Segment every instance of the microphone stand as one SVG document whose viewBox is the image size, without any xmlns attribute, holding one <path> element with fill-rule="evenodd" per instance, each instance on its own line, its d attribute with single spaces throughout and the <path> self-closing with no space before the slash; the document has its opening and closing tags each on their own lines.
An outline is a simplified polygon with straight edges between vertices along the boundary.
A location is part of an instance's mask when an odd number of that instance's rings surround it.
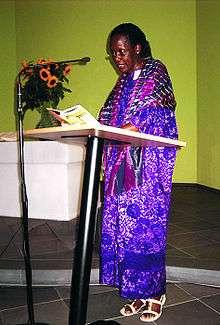
<svg viewBox="0 0 220 325">
<path fill-rule="evenodd" d="M 19 73 L 16 79 L 16 83 L 17 109 L 17 120 L 18 142 L 19 170 L 20 182 L 20 189 L 21 211 L 21 223 L 23 239 L 23 244 L 22 249 L 24 257 L 26 282 L 27 296 L 28 319 L 26 323 L 22 324 L 15 324 L 18 325 L 48 325 L 50 324 L 39 322 L 35 322 L 35 319 L 33 303 L 32 277 L 32 270 L 31 263 L 29 242 L 28 219 L 28 200 L 25 180 L 24 159 L 24 140 L 23 123 L 24 115 L 22 101 L 22 92 L 21 77 L 21 73 Z M 52 64 L 73 63 L 79 62 L 77 63 L 85 64 L 90 61 L 90 57 L 86 57 L 80 59 L 56 62 L 28 65 L 34 67 L 40 67 L 47 66 Z"/>
<path fill-rule="evenodd" d="M 28 199 L 27 195 L 25 179 L 24 162 L 24 145 L 23 124 L 23 120 L 24 116 L 22 104 L 22 91 L 20 74 L 19 72 L 17 83 L 17 103 L 18 125 L 18 150 L 19 156 L 20 188 L 21 210 L 21 222 L 23 237 L 23 246 L 22 246 L 24 258 L 25 268 L 26 281 L 27 297 L 28 317 L 28 321 L 24 324 L 19 325 L 49 325 L 46 323 L 36 323 L 35 321 L 33 303 L 32 280 L 32 271 L 30 257 L 29 239 L 28 226 Z"/>
</svg>

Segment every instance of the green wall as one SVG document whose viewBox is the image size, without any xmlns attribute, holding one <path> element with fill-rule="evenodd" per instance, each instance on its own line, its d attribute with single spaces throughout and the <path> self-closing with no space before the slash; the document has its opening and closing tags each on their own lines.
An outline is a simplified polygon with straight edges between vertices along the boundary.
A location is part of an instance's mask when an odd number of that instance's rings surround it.
<svg viewBox="0 0 220 325">
<path fill-rule="evenodd" d="M 0 1 L 0 62 L 0 131 L 7 131 L 15 129 L 14 100 L 14 91 L 16 71 L 16 44 L 15 21 L 15 6 L 14 1 Z"/>
<path fill-rule="evenodd" d="M 52 58 L 58 60 L 84 57 L 89 56 L 93 59 L 85 66 L 75 65 L 70 77 L 70 86 L 73 92 L 68 94 L 60 106 L 64 108 L 75 103 L 81 103 L 95 115 L 107 96 L 117 77 L 108 60 L 105 49 L 107 36 L 113 27 L 122 22 L 129 21 L 137 24 L 144 30 L 151 44 L 154 56 L 161 59 L 167 66 L 172 79 L 177 101 L 177 119 L 179 127 L 180 139 L 188 141 L 187 148 L 182 150 L 178 153 L 177 163 L 174 178 L 174 182 L 197 182 L 197 117 L 196 42 L 196 0 L 90 0 L 36 1 L 32 0 L 26 1 L 21 0 L 15 1 L 16 29 L 17 72 L 23 59 Z M 30 112 L 25 119 L 25 128 L 31 128 L 35 126 L 38 114 Z M 7 105 L 8 118 L 12 114 L 9 101 Z M 10 131 L 14 126 L 12 122 L 6 125 Z M 0 130 L 4 129 L 0 120 Z M 4 26 L 7 30 L 7 21 Z"/>
<path fill-rule="evenodd" d="M 197 6 L 197 21 L 198 25 L 197 40 L 197 47 L 198 57 L 197 62 L 198 70 L 197 76 L 198 88 L 198 183 L 220 189 L 220 104 L 220 70 L 219 66 L 220 46 L 219 36 L 220 26 L 220 19 L 219 15 L 220 11 L 220 1 L 206 0 L 208 1 L 198 1 Z"/>
</svg>

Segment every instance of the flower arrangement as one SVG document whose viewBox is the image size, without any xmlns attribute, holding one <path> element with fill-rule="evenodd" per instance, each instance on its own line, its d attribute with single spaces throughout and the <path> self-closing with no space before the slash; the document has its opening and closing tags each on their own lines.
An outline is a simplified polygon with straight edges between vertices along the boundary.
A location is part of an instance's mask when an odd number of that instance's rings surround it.
<svg viewBox="0 0 220 325">
<path fill-rule="evenodd" d="M 36 127 L 38 128 L 43 127 L 57 126 L 60 123 L 45 109 L 48 107 L 57 108 L 59 101 L 64 98 L 65 92 L 71 92 L 71 90 L 67 88 L 63 85 L 64 82 L 68 83 L 67 77 L 71 70 L 72 65 L 63 63 L 58 65 L 54 61 L 50 59 L 46 60 L 40 59 L 35 62 L 37 63 L 22 61 L 22 68 L 20 72 L 22 86 L 22 95 L 23 109 L 24 113 L 29 109 L 33 110 L 35 109 L 41 114 L 41 118 Z M 37 66 L 34 64 L 45 64 L 42 66 Z"/>
</svg>

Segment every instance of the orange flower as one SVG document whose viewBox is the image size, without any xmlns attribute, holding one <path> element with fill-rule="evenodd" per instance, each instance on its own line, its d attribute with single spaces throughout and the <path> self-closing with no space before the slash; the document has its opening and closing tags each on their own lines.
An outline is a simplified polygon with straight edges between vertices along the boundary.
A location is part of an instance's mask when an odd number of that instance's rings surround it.
<svg viewBox="0 0 220 325">
<path fill-rule="evenodd" d="M 44 68 L 41 68 L 39 74 L 40 74 L 40 78 L 45 81 L 50 80 L 48 79 L 52 76 L 51 75 L 48 69 Z"/>
<path fill-rule="evenodd" d="M 47 84 L 48 88 L 52 88 L 55 87 L 58 81 L 58 78 L 55 76 L 53 76 L 49 78 Z"/>
<path fill-rule="evenodd" d="M 21 67 L 20 73 L 21 75 L 26 73 L 27 71 L 28 66 L 29 66 L 28 62 L 25 60 L 23 60 L 21 64 L 22 64 L 22 69 Z"/>
<path fill-rule="evenodd" d="M 38 59 L 36 63 L 38 64 L 42 64 L 47 63 L 45 59 Z"/>
<path fill-rule="evenodd" d="M 72 65 L 70 64 L 66 66 L 63 72 L 64 77 L 65 76 L 69 74 L 72 68 Z"/>
</svg>

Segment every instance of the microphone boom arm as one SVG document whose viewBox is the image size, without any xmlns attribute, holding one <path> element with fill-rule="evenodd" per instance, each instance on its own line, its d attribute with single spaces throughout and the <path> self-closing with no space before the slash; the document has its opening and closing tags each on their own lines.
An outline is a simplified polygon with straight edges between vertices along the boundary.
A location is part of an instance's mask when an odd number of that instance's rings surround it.
<svg viewBox="0 0 220 325">
<path fill-rule="evenodd" d="M 42 67 L 55 64 L 60 64 L 77 63 L 82 63 L 86 64 L 86 63 L 90 62 L 91 59 L 88 57 L 84 57 L 80 59 L 75 59 L 59 61 L 54 61 L 46 63 L 42 63 L 30 64 L 29 67 Z"/>
</svg>

